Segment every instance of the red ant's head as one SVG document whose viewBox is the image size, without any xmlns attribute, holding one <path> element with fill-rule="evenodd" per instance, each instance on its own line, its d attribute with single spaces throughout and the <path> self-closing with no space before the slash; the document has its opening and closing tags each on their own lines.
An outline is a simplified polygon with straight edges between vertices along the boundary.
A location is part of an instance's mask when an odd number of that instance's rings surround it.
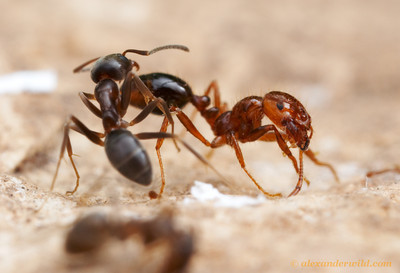
<svg viewBox="0 0 400 273">
<path fill-rule="evenodd" d="M 273 91 L 265 94 L 263 101 L 263 110 L 265 114 L 277 127 L 288 135 L 290 139 L 290 142 L 295 143 L 302 150 L 307 150 L 313 131 L 311 124 L 311 118 L 301 103 L 296 98 L 286 93 L 277 91 Z M 310 134 L 307 133 L 311 130 Z"/>
</svg>

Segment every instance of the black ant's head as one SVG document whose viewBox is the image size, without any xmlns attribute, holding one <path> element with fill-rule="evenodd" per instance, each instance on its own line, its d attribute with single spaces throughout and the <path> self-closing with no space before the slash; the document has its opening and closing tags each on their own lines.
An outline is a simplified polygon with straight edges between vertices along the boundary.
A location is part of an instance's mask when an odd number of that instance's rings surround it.
<svg viewBox="0 0 400 273">
<path fill-rule="evenodd" d="M 104 79 L 111 79 L 115 81 L 120 81 L 124 79 L 129 71 L 131 71 L 135 63 L 123 55 L 118 53 L 116 54 L 111 54 L 104 57 L 99 58 L 95 63 L 91 71 L 91 76 L 92 80 L 96 83 Z"/>
<path fill-rule="evenodd" d="M 88 70 L 85 67 L 95 61 L 96 61 L 91 70 L 91 77 L 94 82 L 97 83 L 104 79 L 110 79 L 116 81 L 120 81 L 126 78 L 127 73 L 131 71 L 135 66 L 138 71 L 140 66 L 135 61 L 128 59 L 125 55 L 128 53 L 133 53 L 138 54 L 143 56 L 147 56 L 155 53 L 162 50 L 171 49 L 177 49 L 185 51 L 189 51 L 188 47 L 181 45 L 167 45 L 163 46 L 157 47 L 149 51 L 145 50 L 129 49 L 125 50 L 122 54 L 119 53 L 107 55 L 107 56 L 90 60 L 75 68 L 73 71 L 75 73 Z"/>
</svg>

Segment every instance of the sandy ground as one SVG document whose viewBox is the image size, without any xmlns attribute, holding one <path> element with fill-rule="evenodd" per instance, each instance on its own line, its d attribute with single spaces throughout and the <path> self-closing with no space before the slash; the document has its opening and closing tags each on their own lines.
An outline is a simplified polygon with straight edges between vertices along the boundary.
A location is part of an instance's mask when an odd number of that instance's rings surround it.
<svg viewBox="0 0 400 273">
<path fill-rule="evenodd" d="M 203 1 L 199 4 L 188 1 L 76 1 L 5 1 L 0 2 L 1 74 L 22 70 L 54 69 L 60 78 L 57 89 L 51 94 L 3 94 L 0 101 L 0 268 L 0 272 L 97 272 L 107 260 L 106 270 L 160 272 L 157 262 L 168 250 L 146 250 L 137 237 L 121 242 L 112 242 L 101 252 L 82 257 L 65 253 L 64 243 L 67 232 L 78 217 L 94 211 L 112 214 L 122 218 L 151 219 L 167 208 L 173 211 L 175 227 L 194 233 L 195 250 L 187 272 L 287 272 L 300 270 L 315 272 L 399 272 L 400 241 L 399 236 L 400 210 L 399 175 L 392 173 L 374 177 L 366 184 L 365 175 L 368 171 L 392 167 L 399 163 L 400 116 L 397 112 L 400 101 L 400 25 L 398 1 L 336 1 L 329 3 L 318 1 Z M 72 69 L 86 60 L 131 48 L 148 49 L 172 42 L 187 45 L 192 52 L 161 52 L 149 57 L 133 56 L 140 64 L 142 73 L 161 71 L 177 75 L 187 80 L 197 94 L 201 94 L 211 80 L 218 80 L 223 100 L 230 106 L 247 95 L 261 95 L 271 90 L 281 90 L 291 93 L 303 103 L 312 117 L 315 131 L 310 147 L 317 152 L 320 159 L 333 163 L 342 182 L 337 184 L 329 172 L 305 159 L 305 174 L 312 184 L 294 197 L 266 201 L 258 205 L 237 208 L 217 207 L 211 203 L 185 202 L 196 179 L 211 184 L 226 194 L 257 196 L 259 192 L 241 169 L 231 148 L 225 147 L 216 150 L 210 160 L 230 183 L 224 184 L 220 177 L 202 165 L 186 150 L 177 153 L 172 143 L 166 143 L 162 149 L 167 178 L 166 190 L 162 201 L 148 200 L 148 191 L 159 189 L 160 179 L 153 141 L 143 141 L 152 161 L 155 172 L 153 184 L 146 188 L 127 182 L 111 167 L 101 147 L 94 145 L 82 136 L 72 133 L 71 138 L 82 184 L 74 196 L 64 195 L 74 187 L 75 177 L 68 160 L 63 160 L 54 193 L 49 191 L 62 138 L 62 127 L 67 115 L 73 113 L 94 130 L 101 131 L 101 123 L 84 106 L 77 95 L 79 91 L 92 92 L 94 85 L 87 74 L 73 75 Z M 251 143 L 242 146 L 246 162 L 251 172 L 265 188 L 272 192 L 290 193 L 297 179 L 289 160 L 283 157 L 276 143 Z M 157 131 L 162 123 L 160 117 L 151 117 L 133 128 L 132 132 Z M 183 138 L 203 155 L 209 151 L 187 133 Z M 212 139 L 212 132 L 198 116 L 195 123 L 208 139 Z M 387 262 L 386 266 L 364 266 L 368 263 Z M 315 262 L 336 262 L 336 266 L 324 266 Z M 126 117 L 133 117 L 139 112 L 131 108 Z M 150 269 L 143 265 L 155 263 Z M 189 105 L 185 112 L 192 113 Z M 132 259 L 131 263 L 120 263 Z"/>
</svg>

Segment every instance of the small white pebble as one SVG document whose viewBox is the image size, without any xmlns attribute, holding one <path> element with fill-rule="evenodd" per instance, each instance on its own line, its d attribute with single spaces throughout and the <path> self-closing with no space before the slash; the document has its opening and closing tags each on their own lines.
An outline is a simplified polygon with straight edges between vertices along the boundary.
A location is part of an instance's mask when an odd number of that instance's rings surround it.
<svg viewBox="0 0 400 273">
<path fill-rule="evenodd" d="M 195 185 L 191 189 L 192 197 L 186 197 L 183 201 L 184 204 L 189 204 L 198 201 L 201 203 L 211 202 L 217 207 L 222 207 L 239 208 L 241 207 L 255 205 L 263 203 L 267 200 L 263 195 L 259 195 L 259 196 L 255 198 L 247 196 L 233 195 L 226 195 L 221 193 L 215 188 L 210 184 L 198 181 L 194 181 Z"/>
<path fill-rule="evenodd" d="M 52 92 L 56 89 L 57 85 L 57 73 L 53 70 L 43 70 L 31 71 L 20 71 L 0 76 L 0 94 L 16 94 L 24 92 L 37 93 L 45 93 Z"/>
</svg>

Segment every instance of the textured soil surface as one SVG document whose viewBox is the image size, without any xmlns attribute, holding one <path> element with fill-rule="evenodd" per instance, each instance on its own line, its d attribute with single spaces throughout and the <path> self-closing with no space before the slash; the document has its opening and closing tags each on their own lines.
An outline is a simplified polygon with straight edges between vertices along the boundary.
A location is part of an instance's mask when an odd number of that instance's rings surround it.
<svg viewBox="0 0 400 273">
<path fill-rule="evenodd" d="M 52 69 L 58 73 L 58 87 L 51 93 L 0 94 L 0 272 L 166 272 L 162 265 L 171 250 L 162 242 L 148 247 L 137 234 L 123 241 L 111 239 L 97 251 L 80 255 L 67 253 L 64 246 L 67 234 L 76 219 L 93 212 L 111 215 L 117 219 L 138 219 L 146 221 L 168 210 L 173 213 L 174 228 L 193 235 L 194 250 L 186 272 L 287 272 L 301 270 L 305 272 L 400 272 L 400 175 L 392 172 L 366 179 L 366 172 L 394 167 L 399 164 L 400 107 L 400 3 L 394 0 L 382 1 L 344 0 L 325 2 L 311 0 L 301 1 L 193 1 L 102 1 L 4 1 L 0 2 L 1 74 L 24 70 Z M 224 194 L 257 197 L 260 193 L 243 171 L 230 147 L 222 147 L 214 151 L 209 160 L 225 179 L 203 165 L 185 149 L 178 153 L 171 141 L 166 141 L 162 149 L 167 182 L 162 200 L 149 200 L 148 191 L 159 191 L 161 179 L 153 140 L 142 141 L 153 163 L 154 179 L 150 187 L 141 187 L 122 178 L 108 162 L 103 149 L 75 132 L 70 133 L 81 185 L 73 197 L 64 194 L 75 186 L 75 175 L 68 159 L 62 161 L 54 192 L 49 191 L 62 139 L 62 127 L 68 115 L 73 114 L 95 131 L 102 131 L 101 122 L 86 108 L 77 95 L 79 91 L 92 92 L 95 86 L 87 73 L 73 74 L 72 69 L 86 60 L 131 48 L 150 49 L 160 45 L 177 43 L 187 45 L 191 52 L 165 51 L 148 57 L 129 55 L 141 65 L 141 73 L 160 71 L 177 75 L 188 81 L 196 94 L 201 94 L 212 80 L 218 80 L 222 98 L 231 107 L 240 99 L 249 95 L 262 95 L 274 89 L 289 92 L 303 103 L 312 117 L 314 133 L 310 146 L 322 161 L 330 162 L 336 169 L 341 181 L 337 184 L 328 169 L 316 166 L 306 158 L 304 162 L 305 175 L 311 182 L 297 196 L 265 201 L 253 206 L 229 207 L 194 200 L 190 191 L 196 180 L 211 184 Z M 255 142 L 241 145 L 248 168 L 266 190 L 289 195 L 298 178 L 289 160 L 285 158 L 276 143 Z M 131 129 L 134 133 L 160 130 L 162 119 L 158 116 L 152 116 Z M 182 137 L 201 154 L 206 155 L 210 151 L 188 133 Z M 198 115 L 194 122 L 207 139 L 212 140 L 212 131 Z M 131 108 L 126 115 L 128 120 L 136 116 L 139 110 Z M 189 106 L 183 110 L 190 116 L 194 108 Z M 178 123 L 176 131 L 180 133 L 184 130 Z"/>
</svg>

